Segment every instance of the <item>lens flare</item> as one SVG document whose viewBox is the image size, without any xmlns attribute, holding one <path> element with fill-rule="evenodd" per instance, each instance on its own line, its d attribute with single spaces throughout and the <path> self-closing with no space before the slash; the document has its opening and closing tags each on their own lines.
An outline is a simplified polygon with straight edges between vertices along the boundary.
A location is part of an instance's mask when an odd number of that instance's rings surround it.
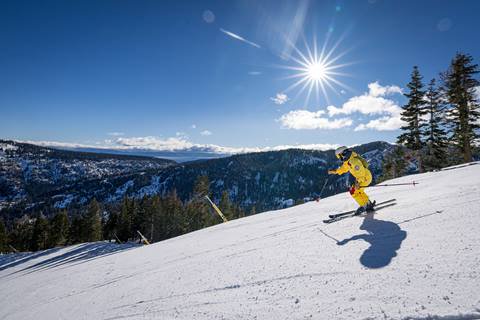
<svg viewBox="0 0 480 320">
<path fill-rule="evenodd" d="M 295 73 L 286 77 L 286 79 L 298 79 L 283 92 L 288 92 L 300 87 L 300 89 L 293 100 L 306 91 L 305 106 L 309 103 L 312 93 L 315 92 L 317 103 L 320 99 L 320 90 L 323 94 L 323 96 L 327 103 L 331 103 L 327 91 L 331 91 L 338 95 L 345 89 L 351 91 L 353 90 L 336 78 L 340 76 L 350 76 L 346 73 L 338 72 L 342 68 L 352 63 L 337 64 L 337 61 L 345 55 L 347 51 L 341 53 L 336 55 L 334 53 L 341 41 L 341 38 L 331 49 L 327 50 L 328 37 L 319 53 L 316 42 L 314 37 L 313 46 L 313 51 L 308 43 L 304 41 L 306 52 L 302 52 L 294 44 L 290 44 L 293 49 L 293 54 L 289 58 L 296 64 L 292 66 L 280 66 L 283 68 L 294 71 Z"/>
</svg>

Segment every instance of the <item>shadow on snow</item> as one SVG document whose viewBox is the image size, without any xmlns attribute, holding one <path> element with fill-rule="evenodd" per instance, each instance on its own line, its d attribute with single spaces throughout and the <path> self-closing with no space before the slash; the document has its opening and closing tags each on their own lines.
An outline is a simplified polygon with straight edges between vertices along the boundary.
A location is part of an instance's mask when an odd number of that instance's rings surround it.
<svg viewBox="0 0 480 320">
<path fill-rule="evenodd" d="M 28 273 L 39 270 L 48 269 L 65 265 L 82 263 L 97 258 L 106 256 L 137 247 L 137 244 L 124 244 L 120 245 L 106 242 L 97 242 L 93 243 L 86 243 L 78 245 L 61 254 L 53 256 L 17 271 L 15 273 L 26 271 Z M 32 254 L 24 258 L 0 267 L 0 271 L 28 262 L 28 261 L 52 254 L 63 248 L 55 248 Z"/>
<path fill-rule="evenodd" d="M 387 266 L 397 254 L 397 252 L 400 248 L 403 241 L 407 236 L 407 232 L 401 229 L 398 224 L 388 221 L 379 220 L 374 218 L 374 214 L 372 213 L 366 215 L 360 228 L 360 230 L 364 230 L 368 233 L 363 233 L 337 242 L 338 245 L 344 245 L 351 241 L 358 240 L 363 240 L 369 243 L 370 247 L 364 251 L 360 258 L 361 264 L 368 268 L 376 269 Z"/>
</svg>

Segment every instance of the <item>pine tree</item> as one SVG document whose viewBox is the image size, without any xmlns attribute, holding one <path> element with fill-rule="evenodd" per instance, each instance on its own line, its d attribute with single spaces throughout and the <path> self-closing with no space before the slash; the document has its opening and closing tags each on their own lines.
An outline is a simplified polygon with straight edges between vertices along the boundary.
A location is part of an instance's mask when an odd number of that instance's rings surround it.
<svg viewBox="0 0 480 320">
<path fill-rule="evenodd" d="M 198 177 L 197 177 L 193 190 L 192 200 L 187 207 L 189 217 L 190 225 L 193 230 L 197 230 L 206 227 L 210 226 L 221 221 L 217 221 L 211 211 L 212 209 L 209 203 L 205 200 L 205 196 L 209 195 L 209 180 L 208 176 L 203 175 Z"/>
<path fill-rule="evenodd" d="M 74 244 L 83 242 L 85 237 L 84 235 L 85 225 L 83 217 L 79 215 L 75 215 L 72 220 L 69 228 L 68 243 L 70 244 Z"/>
<path fill-rule="evenodd" d="M 445 130 L 443 129 L 444 123 L 444 111 L 441 94 L 436 87 L 435 79 L 432 79 L 429 84 L 426 95 L 427 101 L 426 108 L 428 112 L 429 119 L 424 133 L 427 144 L 427 151 L 424 163 L 427 168 L 432 169 L 438 169 L 446 165 L 446 157 L 447 139 Z"/>
<path fill-rule="evenodd" d="M 13 229 L 9 232 L 8 237 L 8 243 L 16 249 L 20 251 L 26 251 L 31 250 L 30 247 L 32 240 L 34 220 L 29 218 L 28 216 L 25 216 L 15 221 Z"/>
<path fill-rule="evenodd" d="M 104 239 L 112 240 L 116 240 L 118 230 L 119 222 L 119 214 L 115 212 L 109 212 L 108 217 L 107 215 L 106 221 L 104 225 L 103 234 Z"/>
<path fill-rule="evenodd" d="M 4 253 L 8 251 L 7 244 L 7 236 L 6 229 L 4 223 L 2 219 L 0 219 L 0 253 Z"/>
<path fill-rule="evenodd" d="M 222 194 L 219 204 L 219 207 L 222 212 L 226 218 L 227 220 L 231 220 L 235 218 L 235 210 L 233 205 L 231 201 L 230 200 L 229 195 L 227 191 L 223 191 Z"/>
<path fill-rule="evenodd" d="M 132 234 L 137 236 L 138 235 L 137 231 L 139 231 L 146 236 L 147 236 L 145 231 L 144 228 L 145 223 L 144 220 L 146 219 L 145 208 L 145 199 L 138 200 L 134 199 L 132 199 L 132 225 L 131 232 Z"/>
<path fill-rule="evenodd" d="M 54 247 L 60 245 L 65 245 L 68 239 L 69 224 L 67 212 L 64 210 L 55 215 L 52 219 L 50 223 L 50 227 L 49 238 L 48 242 L 50 247 Z"/>
<path fill-rule="evenodd" d="M 469 55 L 458 52 L 452 61 L 448 71 L 442 75 L 444 88 L 450 107 L 448 114 L 448 119 L 451 123 L 453 131 L 451 139 L 461 152 L 463 156 L 463 162 L 472 162 L 472 151 L 474 142 L 479 136 L 477 131 L 480 127 L 479 123 L 480 117 L 480 105 L 475 96 L 476 87 L 480 85 L 480 82 L 474 78 L 476 74 L 480 72 L 478 65 L 473 63 L 473 58 Z"/>
<path fill-rule="evenodd" d="M 85 241 L 89 242 L 93 242 L 98 241 L 102 239 L 102 234 L 101 213 L 101 209 L 99 204 L 94 197 L 89 204 L 85 218 Z"/>
<path fill-rule="evenodd" d="M 117 235 L 120 240 L 124 242 L 129 240 L 133 236 L 132 229 L 132 217 L 133 205 L 131 201 L 126 197 L 125 197 L 122 203 L 120 211 L 119 219 L 118 233 Z"/>
<path fill-rule="evenodd" d="M 30 243 L 30 250 L 34 251 L 43 250 L 48 248 L 49 228 L 48 220 L 41 214 L 36 218 L 33 228 L 32 237 Z"/>
<path fill-rule="evenodd" d="M 150 237 L 153 243 L 154 242 L 166 239 L 164 231 L 165 230 L 164 223 L 165 219 L 164 214 L 163 202 L 159 195 L 155 195 L 150 201 L 150 205 L 148 211 L 148 215 L 151 216 L 150 233 Z"/>
<path fill-rule="evenodd" d="M 183 205 L 176 192 L 174 189 L 171 193 L 169 193 L 164 201 L 165 203 L 164 209 L 166 212 L 168 219 L 167 219 L 169 226 L 167 235 L 170 237 L 174 237 L 185 233 L 188 227 L 187 224 L 187 218 L 184 211 Z"/>
<path fill-rule="evenodd" d="M 409 92 L 404 94 L 408 99 L 408 103 L 404 106 L 401 115 L 401 120 L 407 124 L 401 127 L 403 133 L 398 138 L 398 143 L 406 146 L 414 152 L 418 162 L 419 170 L 421 173 L 423 171 L 422 158 L 421 154 L 423 129 L 425 126 L 425 121 L 421 118 L 426 114 L 425 103 L 425 92 L 423 89 L 422 76 L 421 76 L 417 66 L 414 66 L 410 81 L 407 85 Z"/>
</svg>

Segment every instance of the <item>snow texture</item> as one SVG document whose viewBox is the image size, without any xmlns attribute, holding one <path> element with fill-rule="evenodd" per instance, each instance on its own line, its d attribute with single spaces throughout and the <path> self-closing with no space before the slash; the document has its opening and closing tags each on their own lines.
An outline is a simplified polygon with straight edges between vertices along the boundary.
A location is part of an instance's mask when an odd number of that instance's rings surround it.
<svg viewBox="0 0 480 320">
<path fill-rule="evenodd" d="M 106 243 L 92 243 L 28 254 L 0 256 L 0 319 L 297 319 L 370 319 L 431 320 L 480 319 L 480 164 L 447 170 L 403 177 L 389 182 L 401 183 L 415 180 L 420 185 L 369 189 L 368 193 L 378 201 L 397 198 L 397 205 L 384 209 L 373 215 L 351 218 L 327 225 L 321 222 L 330 213 L 354 208 L 353 200 L 346 193 L 282 210 L 268 212 L 222 224 L 144 247 L 119 246 Z"/>
</svg>

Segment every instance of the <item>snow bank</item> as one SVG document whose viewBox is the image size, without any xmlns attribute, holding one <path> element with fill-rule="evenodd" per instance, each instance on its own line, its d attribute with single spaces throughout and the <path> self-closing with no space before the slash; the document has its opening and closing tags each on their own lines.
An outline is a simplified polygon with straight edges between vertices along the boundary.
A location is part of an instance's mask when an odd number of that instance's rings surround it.
<svg viewBox="0 0 480 320">
<path fill-rule="evenodd" d="M 367 191 L 378 201 L 397 198 L 397 205 L 382 210 L 373 216 L 349 218 L 327 226 L 321 222 L 329 213 L 354 207 L 353 201 L 347 193 L 283 210 L 269 212 L 219 225 L 155 244 L 137 248 L 107 247 L 103 244 L 87 244 L 35 253 L 7 263 L 0 262 L 0 319 L 7 319 L 450 319 L 480 319 L 480 164 L 400 178 L 390 182 L 418 181 L 420 185 L 371 189 Z"/>
</svg>

